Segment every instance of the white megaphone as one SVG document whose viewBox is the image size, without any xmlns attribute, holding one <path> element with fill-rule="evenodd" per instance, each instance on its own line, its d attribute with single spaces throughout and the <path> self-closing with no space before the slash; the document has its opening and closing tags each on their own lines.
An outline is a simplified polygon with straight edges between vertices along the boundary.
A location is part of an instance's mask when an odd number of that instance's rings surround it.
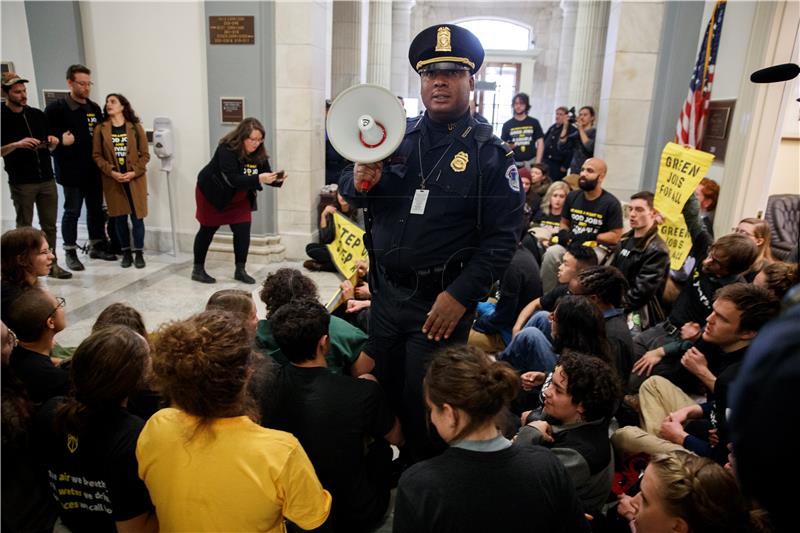
<svg viewBox="0 0 800 533">
<path fill-rule="evenodd" d="M 326 129 L 332 146 L 344 158 L 357 163 L 374 163 L 387 158 L 398 148 L 405 134 L 406 126 L 406 112 L 398 98 L 385 88 L 369 84 L 361 84 L 349 88 L 338 95 L 329 108 Z"/>
</svg>

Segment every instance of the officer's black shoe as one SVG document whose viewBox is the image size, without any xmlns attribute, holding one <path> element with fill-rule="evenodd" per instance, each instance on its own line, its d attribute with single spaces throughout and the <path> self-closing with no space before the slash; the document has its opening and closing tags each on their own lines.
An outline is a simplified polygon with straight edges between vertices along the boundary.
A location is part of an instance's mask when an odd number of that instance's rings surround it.
<svg viewBox="0 0 800 533">
<path fill-rule="evenodd" d="M 216 283 L 216 279 L 207 274 L 202 264 L 194 264 L 193 270 L 191 275 L 191 279 L 198 282 L 211 284 Z"/>
<path fill-rule="evenodd" d="M 122 251 L 122 255 L 121 268 L 129 268 L 133 263 L 133 257 L 132 253 L 130 249 L 126 249 Z"/>
<path fill-rule="evenodd" d="M 72 249 L 70 250 L 65 250 L 65 254 L 66 264 L 68 269 L 74 271 L 81 271 L 85 270 L 85 268 L 78 258 L 76 249 Z"/>
<path fill-rule="evenodd" d="M 48 277 L 59 279 L 69 279 L 73 277 L 72 273 L 62 268 L 54 261 L 51 266 L 50 272 L 48 273 Z"/>
<path fill-rule="evenodd" d="M 134 251 L 134 264 L 135 268 L 140 269 L 145 268 L 146 265 L 143 256 L 143 251 L 141 250 L 138 250 Z"/>
<path fill-rule="evenodd" d="M 236 266 L 234 277 L 237 280 L 247 284 L 255 284 L 255 279 L 248 275 L 245 269 L 245 263 L 237 263 Z"/>
<path fill-rule="evenodd" d="M 100 259 L 108 261 L 116 261 L 117 259 L 116 255 L 113 254 L 108 251 L 108 247 L 106 242 L 101 241 L 93 244 L 90 249 L 89 257 L 93 259 Z"/>
</svg>

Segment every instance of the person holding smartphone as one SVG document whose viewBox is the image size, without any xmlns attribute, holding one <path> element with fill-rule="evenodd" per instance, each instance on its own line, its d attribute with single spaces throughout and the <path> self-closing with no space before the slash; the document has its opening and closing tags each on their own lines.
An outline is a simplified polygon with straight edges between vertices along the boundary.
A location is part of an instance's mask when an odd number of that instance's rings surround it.
<svg viewBox="0 0 800 533">
<path fill-rule="evenodd" d="M 200 226 L 194 241 L 194 265 L 191 277 L 194 281 L 205 283 L 215 283 L 216 279 L 210 276 L 204 269 L 205 258 L 214 235 L 221 225 L 229 225 L 232 231 L 236 266 L 234 278 L 244 283 L 254 284 L 256 280 L 247 274 L 245 267 L 250 242 L 251 212 L 256 210 L 256 191 L 262 190 L 262 185 L 280 187 L 288 175 L 284 172 L 272 172 L 264 145 L 265 129 L 256 118 L 248 117 L 221 139 L 212 159 L 199 173 L 195 195 L 197 207 L 196 216 Z"/>
</svg>

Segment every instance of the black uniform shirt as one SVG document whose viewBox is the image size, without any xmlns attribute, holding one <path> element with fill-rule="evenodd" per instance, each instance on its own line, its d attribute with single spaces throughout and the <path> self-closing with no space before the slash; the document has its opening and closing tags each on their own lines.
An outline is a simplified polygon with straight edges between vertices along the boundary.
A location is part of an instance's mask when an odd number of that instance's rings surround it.
<svg viewBox="0 0 800 533">
<path fill-rule="evenodd" d="M 17 149 L 3 157 L 5 169 L 9 176 L 9 184 L 40 183 L 53 179 L 53 173 L 50 154 L 48 148 L 42 147 L 37 149 Z M 17 113 L 13 111 L 6 105 L 2 105 L 2 128 L 0 129 L 1 145 L 5 146 L 28 137 L 34 137 L 46 144 L 48 132 L 47 120 L 43 112 L 35 108 L 25 106 L 22 112 Z"/>
<path fill-rule="evenodd" d="M 381 180 L 366 196 L 355 191 L 352 170 L 343 172 L 340 191 L 353 204 L 371 208 L 371 252 L 379 270 L 406 274 L 439 267 L 456 265 L 456 279 L 445 289 L 468 309 L 486 295 L 493 281 L 500 279 L 516 248 L 524 198 L 517 171 L 510 154 L 496 137 L 490 137 L 483 145 L 478 158 L 478 143 L 475 138 L 477 123 L 468 113 L 451 126 L 434 123 L 427 115 L 408 120 L 406 135 L 401 145 L 384 165 Z M 412 215 L 412 202 L 421 187 L 428 191 L 424 212 Z M 481 192 L 479 196 L 479 163 L 481 170 Z"/>
</svg>

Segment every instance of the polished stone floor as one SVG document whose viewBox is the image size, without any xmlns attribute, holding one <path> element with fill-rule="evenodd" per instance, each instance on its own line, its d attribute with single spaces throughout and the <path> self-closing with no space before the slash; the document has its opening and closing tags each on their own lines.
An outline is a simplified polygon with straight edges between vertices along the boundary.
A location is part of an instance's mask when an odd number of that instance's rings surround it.
<svg viewBox="0 0 800 533">
<path fill-rule="evenodd" d="M 74 272 L 71 280 L 43 279 L 54 295 L 64 297 L 66 301 L 67 328 L 56 336 L 57 342 L 63 346 L 75 346 L 87 336 L 98 313 L 111 303 L 122 302 L 131 305 L 142 314 L 148 331 L 153 331 L 164 322 L 185 318 L 204 309 L 206 302 L 211 294 L 219 289 L 236 288 L 252 291 L 257 305 L 259 317 L 264 318 L 265 308 L 258 296 L 260 285 L 268 274 L 282 267 L 297 268 L 313 279 L 318 285 L 321 300 L 324 305 L 335 293 L 340 282 L 340 275 L 330 273 L 303 270 L 301 261 L 248 265 L 248 273 L 258 281 L 255 285 L 247 285 L 233 279 L 233 258 L 230 262 L 209 260 L 206 266 L 208 272 L 217 279 L 217 284 L 202 284 L 191 280 L 192 258 L 187 253 L 177 257 L 167 254 L 145 254 L 147 266 L 143 269 L 121 268 L 118 261 L 114 262 L 91 259 L 86 254 L 80 257 L 86 268 L 83 272 Z"/>
</svg>

